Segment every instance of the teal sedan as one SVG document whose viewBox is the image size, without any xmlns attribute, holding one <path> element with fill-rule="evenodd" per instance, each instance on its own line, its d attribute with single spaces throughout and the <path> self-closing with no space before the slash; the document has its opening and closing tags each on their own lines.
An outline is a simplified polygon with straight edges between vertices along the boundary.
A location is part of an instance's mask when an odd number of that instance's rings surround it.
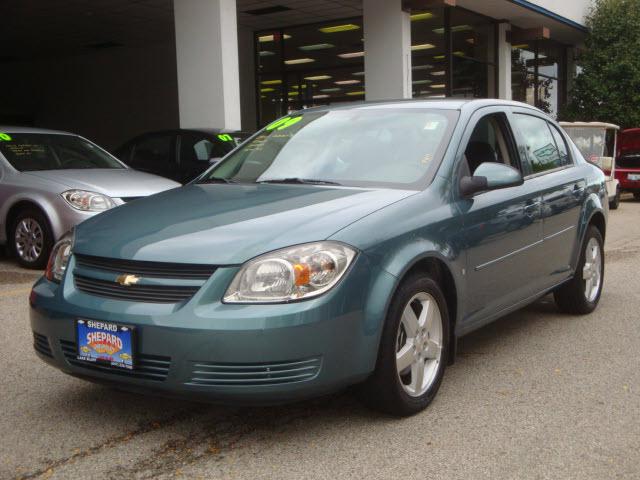
<svg viewBox="0 0 640 480">
<path fill-rule="evenodd" d="M 317 396 L 357 384 L 366 403 L 395 415 L 411 415 L 425 408 L 435 397 L 447 366 L 455 360 L 457 339 L 552 292 L 560 309 L 573 314 L 589 314 L 599 303 L 604 277 L 604 242 L 608 211 L 605 179 L 600 169 L 588 163 L 554 120 L 529 105 L 497 100 L 445 100 L 354 104 L 296 112 L 269 124 L 188 185 L 109 210 L 80 224 L 54 247 L 45 276 L 34 285 L 30 298 L 34 348 L 42 360 L 69 374 L 123 389 L 224 403 L 273 404 Z"/>
</svg>

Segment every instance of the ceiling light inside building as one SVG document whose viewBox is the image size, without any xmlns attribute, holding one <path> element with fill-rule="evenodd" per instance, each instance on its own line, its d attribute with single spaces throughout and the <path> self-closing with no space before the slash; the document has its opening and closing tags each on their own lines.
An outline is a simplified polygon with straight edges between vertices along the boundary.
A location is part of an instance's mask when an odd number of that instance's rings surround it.
<svg viewBox="0 0 640 480">
<path fill-rule="evenodd" d="M 267 93 L 275 91 L 275 89 L 273 88 L 268 87 L 266 88 L 261 88 L 260 92 L 263 93 Z"/>
<path fill-rule="evenodd" d="M 429 73 L 434 76 L 441 76 L 445 75 L 446 72 L 444 71 L 436 71 Z"/>
<path fill-rule="evenodd" d="M 412 70 L 425 70 L 432 69 L 433 67 L 433 65 L 427 64 L 425 65 L 416 65 L 412 66 Z"/>
<path fill-rule="evenodd" d="M 331 96 L 327 94 L 319 94 L 317 95 L 313 95 L 312 99 L 321 99 L 328 98 Z"/>
<path fill-rule="evenodd" d="M 305 80 L 312 81 L 318 81 L 331 79 L 333 77 L 330 75 L 315 75 L 317 76 L 312 76 L 304 77 Z"/>
<path fill-rule="evenodd" d="M 341 91 L 341 88 L 333 87 L 335 88 L 328 88 L 320 89 L 320 92 L 330 93 L 334 92 L 338 92 Z"/>
<path fill-rule="evenodd" d="M 259 54 L 260 57 L 268 56 L 272 56 L 276 54 L 275 53 L 271 51 L 269 51 L 263 50 L 265 51 L 260 51 Z"/>
<path fill-rule="evenodd" d="M 276 35 L 272 34 L 269 35 L 265 35 L 261 36 L 258 37 L 259 42 L 263 43 L 266 42 L 273 42 Z M 289 39 L 292 37 L 289 35 L 285 34 L 281 37 L 284 39 Z"/>
<path fill-rule="evenodd" d="M 472 27 L 469 25 L 456 25 L 451 27 L 451 31 L 455 33 L 456 32 L 458 32 L 472 30 Z M 444 34 L 444 30 L 445 31 L 444 27 L 440 27 L 433 30 L 434 33 L 439 34 Z"/>
<path fill-rule="evenodd" d="M 433 18 L 433 14 L 429 12 L 425 12 L 421 13 L 418 13 L 410 15 L 410 17 L 411 21 L 415 21 L 426 20 Z"/>
<path fill-rule="evenodd" d="M 413 45 L 411 46 L 411 50 L 414 51 L 425 50 L 435 48 L 435 45 L 428 43 L 424 43 L 426 44 L 421 44 Z"/>
<path fill-rule="evenodd" d="M 356 58 L 365 56 L 363 51 L 360 52 L 354 52 L 338 54 L 339 57 L 345 59 Z"/>
<path fill-rule="evenodd" d="M 351 92 L 347 92 L 346 95 L 351 96 L 358 96 L 365 95 L 365 91 L 353 91 Z"/>
<path fill-rule="evenodd" d="M 306 51 L 314 51 L 328 49 L 336 47 L 332 44 L 328 43 L 317 43 L 319 44 L 304 45 L 299 47 L 298 46 L 299 50 Z"/>
<path fill-rule="evenodd" d="M 433 84 L 432 83 L 431 88 L 437 89 L 441 89 L 446 87 L 445 86 L 444 84 Z"/>
<path fill-rule="evenodd" d="M 318 28 L 320 32 L 327 33 L 334 33 L 360 29 L 360 26 L 355 24 L 343 24 L 341 25 L 337 25 Z"/>
<path fill-rule="evenodd" d="M 278 85 L 282 83 L 282 80 L 278 79 L 273 79 L 275 80 L 267 80 L 261 81 L 261 84 L 266 85 Z"/>
<path fill-rule="evenodd" d="M 355 72 L 351 74 L 354 76 L 364 76 L 365 74 L 365 72 L 363 71 L 359 72 Z"/>
<path fill-rule="evenodd" d="M 335 81 L 334 83 L 338 85 L 346 85 L 359 84 L 360 82 L 360 80 L 353 79 L 351 80 L 345 80 Z"/>
<path fill-rule="evenodd" d="M 292 59 L 286 60 L 283 62 L 287 65 L 295 65 L 300 64 L 311 63 L 315 61 L 315 60 L 311 58 L 306 57 L 304 58 Z"/>
<path fill-rule="evenodd" d="M 418 80 L 412 81 L 412 84 L 417 85 L 429 84 L 433 82 L 432 81 L 427 79 L 422 79 L 424 80 Z"/>
</svg>

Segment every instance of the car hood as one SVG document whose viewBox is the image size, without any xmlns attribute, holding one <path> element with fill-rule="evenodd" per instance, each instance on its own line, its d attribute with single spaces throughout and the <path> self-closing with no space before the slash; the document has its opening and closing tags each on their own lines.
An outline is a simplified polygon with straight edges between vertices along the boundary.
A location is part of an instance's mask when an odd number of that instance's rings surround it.
<svg viewBox="0 0 640 480">
<path fill-rule="evenodd" d="M 104 194 L 114 198 L 146 196 L 180 186 L 176 182 L 154 175 L 130 169 L 104 169 L 74 169 L 25 172 L 26 175 L 30 175 L 54 182 L 66 187 L 63 191 L 69 189 L 81 189 Z"/>
<path fill-rule="evenodd" d="M 348 225 L 377 210 L 416 193 L 402 190 L 375 190 L 302 185 L 262 184 L 256 185 L 201 185 L 193 184 L 121 206 L 86 221 L 77 227 L 74 251 L 83 254 L 122 259 L 224 265 L 239 264 L 257 255 L 286 246 L 325 239 Z"/>
</svg>

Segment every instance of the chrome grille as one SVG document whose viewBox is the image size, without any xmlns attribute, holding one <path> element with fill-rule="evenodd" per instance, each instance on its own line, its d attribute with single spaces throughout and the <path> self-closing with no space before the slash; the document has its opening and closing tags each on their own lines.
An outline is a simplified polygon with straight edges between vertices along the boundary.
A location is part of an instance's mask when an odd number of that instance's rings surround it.
<svg viewBox="0 0 640 480">
<path fill-rule="evenodd" d="M 192 366 L 191 377 L 187 384 L 203 386 L 250 386 L 271 385 L 307 381 L 316 377 L 321 369 L 321 357 L 316 357 L 308 359 L 275 363 L 243 364 L 227 364 L 207 362 L 194 362 Z"/>
<path fill-rule="evenodd" d="M 133 370 L 127 370 L 115 368 L 103 365 L 84 362 L 77 360 L 77 347 L 75 342 L 71 341 L 61 340 L 60 345 L 66 360 L 70 365 L 88 370 L 99 371 L 122 376 L 137 378 L 154 381 L 163 381 L 167 378 L 171 364 L 171 358 L 164 356 L 138 354 L 135 358 L 135 366 Z"/>
<path fill-rule="evenodd" d="M 78 254 L 74 254 L 75 262 L 78 267 L 86 268 L 121 274 L 124 273 L 145 277 L 176 279 L 206 280 L 216 271 L 216 267 L 210 265 L 139 261 L 108 258 Z"/>
<path fill-rule="evenodd" d="M 53 358 L 51 348 L 47 337 L 38 333 L 33 332 L 33 346 L 36 351 L 41 354 L 48 357 Z"/>
<path fill-rule="evenodd" d="M 75 285 L 77 289 L 86 293 L 93 295 L 114 299 L 152 303 L 178 303 L 190 299 L 200 288 L 200 286 L 177 286 L 155 285 L 137 285 L 123 286 L 115 282 L 102 280 L 80 275 L 77 273 L 74 274 Z"/>
</svg>

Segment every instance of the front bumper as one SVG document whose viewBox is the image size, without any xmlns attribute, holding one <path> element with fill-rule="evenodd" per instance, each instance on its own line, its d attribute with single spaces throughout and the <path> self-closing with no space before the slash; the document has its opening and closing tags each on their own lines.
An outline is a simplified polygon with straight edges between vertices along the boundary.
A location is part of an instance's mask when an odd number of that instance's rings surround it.
<svg viewBox="0 0 640 480">
<path fill-rule="evenodd" d="M 154 304 L 134 303 L 93 296 L 76 290 L 72 278 L 66 278 L 60 286 L 41 278 L 31 292 L 31 323 L 36 351 L 44 361 L 67 373 L 94 381 L 115 384 L 125 389 L 225 403 L 267 404 L 285 402 L 328 393 L 364 379 L 374 368 L 387 297 L 381 295 L 383 290 L 393 291 L 394 277 L 383 271 L 374 271 L 364 255 L 359 255 L 350 271 L 334 289 L 319 298 L 294 303 L 271 305 L 226 305 L 220 301 L 237 268 L 219 268 L 196 295 L 183 304 Z M 80 362 L 75 359 L 75 320 L 80 318 L 116 322 L 136 327 L 138 366 L 132 373 Z M 66 277 L 72 277 L 73 260 Z"/>
</svg>

